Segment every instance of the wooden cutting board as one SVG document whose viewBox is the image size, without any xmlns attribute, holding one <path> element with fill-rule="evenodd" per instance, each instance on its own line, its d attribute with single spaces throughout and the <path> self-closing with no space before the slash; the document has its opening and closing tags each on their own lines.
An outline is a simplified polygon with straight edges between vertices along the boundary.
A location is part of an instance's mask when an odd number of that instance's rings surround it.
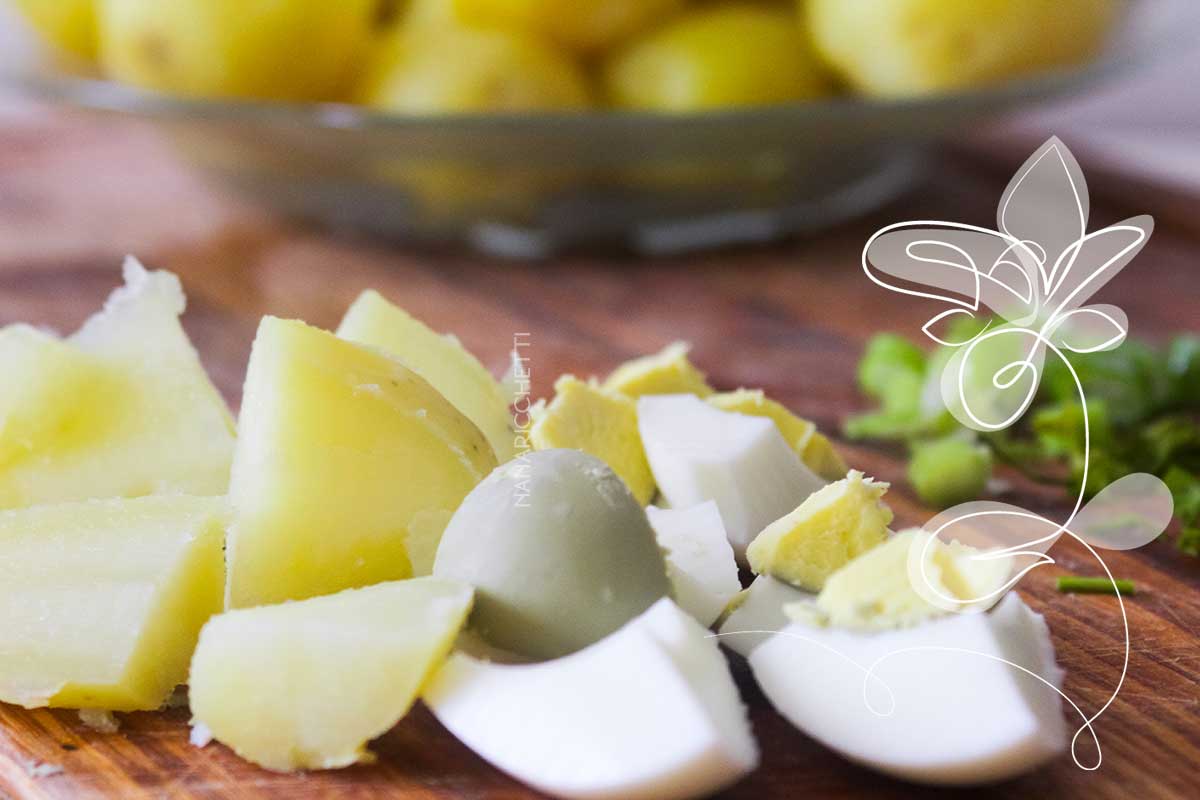
<svg viewBox="0 0 1200 800">
<path fill-rule="evenodd" d="M 858 270 L 858 250 L 875 227 L 904 218 L 949 218 L 986 225 L 1014 162 L 997 171 L 970 160 L 947 161 L 932 185 L 875 218 L 810 241 L 668 261 L 580 258 L 540 265 L 497 263 L 459 254 L 419 252 L 317 232 L 272 219 L 198 183 L 140 129 L 40 116 L 0 130 L 0 324 L 21 320 L 72 329 L 118 281 L 118 258 L 128 251 L 181 274 L 192 299 L 185 322 L 216 382 L 235 406 L 257 317 L 267 311 L 332 327 L 357 291 L 373 286 L 441 329 L 454 331 L 493 368 L 502 369 L 514 332 L 531 334 L 535 387 L 544 395 L 559 372 L 603 373 L 622 359 L 682 338 L 695 343 L 695 356 L 718 387 L 759 386 L 830 431 L 862 402 L 854 390 L 853 365 L 867 336 L 887 329 L 915 336 L 933 310 L 874 288 Z M 218 743 L 199 750 L 188 744 L 187 710 L 124 715 L 120 732 L 106 735 L 84 727 L 74 712 L 0 707 L 0 797 L 37 798 L 524 798 L 536 796 L 473 756 L 420 707 L 373 746 L 379 763 L 330 773 L 279 776 L 248 765 Z M 1117 700 L 1096 726 L 1103 749 L 1102 768 L 1087 773 L 1065 758 L 1021 780 L 970 792 L 972 797 L 1194 798 L 1200 759 L 1200 563 L 1162 542 L 1107 559 L 1115 575 L 1135 579 L 1142 591 L 1127 602 L 1132 649 L 1127 680 Z M 1124 648 L 1115 598 L 1058 595 L 1052 584 L 1059 573 L 1097 574 L 1098 568 L 1081 549 L 1062 542 L 1051 552 L 1059 562 L 1024 579 L 1020 592 L 1050 623 L 1069 695 L 1090 712 L 1106 700 L 1120 676 Z M 732 660 L 764 752 L 762 768 L 722 796 L 731 798 L 909 797 L 927 792 L 848 764 L 790 727 L 767 706 L 738 659 Z M 1163 336 L 1181 329 L 1200 330 L 1200 230 L 1166 227 L 1101 297 L 1126 309 L 1136 336 Z M 902 523 L 919 523 L 929 516 L 905 488 L 901 452 L 841 445 L 850 463 L 895 485 L 889 496 Z M 1008 499 L 1052 516 L 1064 512 L 1061 495 L 1016 480 Z M 1092 216 L 1100 225 L 1146 210 L 1096 202 Z M 1083 742 L 1081 759 L 1095 760 L 1089 743 Z"/>
</svg>

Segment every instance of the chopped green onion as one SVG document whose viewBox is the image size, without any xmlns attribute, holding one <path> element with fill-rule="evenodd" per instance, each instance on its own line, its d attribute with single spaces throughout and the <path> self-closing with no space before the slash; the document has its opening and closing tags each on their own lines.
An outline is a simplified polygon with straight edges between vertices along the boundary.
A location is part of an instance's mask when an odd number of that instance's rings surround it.
<svg viewBox="0 0 1200 800">
<path fill-rule="evenodd" d="M 992 450 L 985 445 L 978 443 L 975 438 L 953 435 L 929 442 L 916 442 L 913 447 L 913 456 L 908 467 L 907 476 L 920 498 L 929 505 L 944 508 L 975 499 L 983 493 L 992 473 Z"/>
<path fill-rule="evenodd" d="M 1175 545 L 1186 554 L 1200 557 L 1200 334 L 1182 334 L 1167 347 L 1156 347 L 1140 341 L 1126 341 L 1119 349 L 1046 359 L 1038 390 L 1028 409 L 1028 419 L 1009 430 L 990 432 L 980 440 L 993 458 L 1040 482 L 1063 485 L 1090 498 L 1125 475 L 1142 472 L 1159 476 L 1170 488 L 1180 529 Z M 913 343 L 891 333 L 872 338 L 859 365 L 858 380 L 863 393 L 877 401 L 876 409 L 846 419 L 843 430 L 849 439 L 905 442 L 912 448 L 909 482 L 927 504 L 945 506 L 983 493 L 988 471 L 981 452 L 971 452 L 963 440 L 927 449 L 929 441 L 966 431 L 943 404 L 941 379 L 959 350 L 945 345 L 926 355 Z M 975 362 L 969 378 L 982 392 L 990 392 L 995 371 L 1018 356 L 999 345 Z M 959 316 L 940 340 L 967 342 L 995 320 Z M 1079 383 L 1086 389 L 1087 437 L 1084 433 L 1084 408 L 1080 406 Z M 980 438 L 968 432 L 966 442 Z"/>
<path fill-rule="evenodd" d="M 1136 594 L 1136 586 L 1132 580 L 1118 579 L 1113 581 L 1105 577 L 1062 576 L 1057 579 L 1057 589 L 1061 593 L 1111 594 L 1132 595 Z"/>
<path fill-rule="evenodd" d="M 883 400 L 893 400 L 898 391 L 895 380 L 899 376 L 915 378 L 912 385 L 906 383 L 900 391 L 912 394 L 913 405 L 917 402 L 926 368 L 927 356 L 919 347 L 904 337 L 894 334 L 878 334 L 869 341 L 858 368 L 858 379 L 860 387 L 868 396 Z"/>
</svg>

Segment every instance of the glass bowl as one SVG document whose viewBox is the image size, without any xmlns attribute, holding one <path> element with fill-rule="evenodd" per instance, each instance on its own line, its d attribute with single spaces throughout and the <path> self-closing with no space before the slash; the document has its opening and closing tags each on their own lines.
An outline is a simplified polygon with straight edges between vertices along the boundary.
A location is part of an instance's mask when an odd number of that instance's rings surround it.
<svg viewBox="0 0 1200 800">
<path fill-rule="evenodd" d="M 385 115 L 353 106 L 186 100 L 67 73 L 36 57 L 0 59 L 0 83 L 47 102 L 146 120 L 163 130 L 184 157 L 217 179 L 285 213 L 392 237 L 432 241 L 462 241 L 489 253 L 522 258 L 544 257 L 569 248 L 605 246 L 661 255 L 815 231 L 878 207 L 909 186 L 919 171 L 925 145 L 1015 109 L 1075 93 L 1131 70 L 1196 39 L 1195 0 L 1137 0 L 1102 57 L 1086 67 L 1054 72 L 977 91 L 902 100 L 852 98 L 683 115 L 613 112 L 474 115 L 419 117 Z"/>
</svg>

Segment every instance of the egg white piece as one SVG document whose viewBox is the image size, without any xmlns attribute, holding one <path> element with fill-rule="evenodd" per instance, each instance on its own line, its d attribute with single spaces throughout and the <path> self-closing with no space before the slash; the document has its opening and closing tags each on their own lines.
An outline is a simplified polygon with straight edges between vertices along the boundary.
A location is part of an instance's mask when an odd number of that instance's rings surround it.
<svg viewBox="0 0 1200 800">
<path fill-rule="evenodd" d="M 765 526 L 795 509 L 808 496 L 826 483 L 801 461 L 770 418 L 721 411 L 693 395 L 657 395 L 638 398 L 639 431 L 650 466 L 660 492 L 672 508 L 687 508 L 712 499 L 717 504 L 731 545 L 738 559 L 743 559 L 746 547 Z"/>
<path fill-rule="evenodd" d="M 802 602 L 810 602 L 816 596 L 767 575 L 755 577 L 737 608 L 731 612 L 719 630 L 719 639 L 722 644 L 735 652 L 748 657 L 752 651 L 776 633 L 793 623 L 784 610 L 785 605 Z"/>
<path fill-rule="evenodd" d="M 753 673 L 772 705 L 802 731 L 853 761 L 894 776 L 921 783 L 944 785 L 971 785 L 1003 780 L 1027 772 L 1063 752 L 1069 740 L 1058 691 L 1063 680 L 1043 618 L 1030 610 L 1014 592 L 988 613 L 951 615 L 910 628 L 870 633 L 793 623 L 755 649 L 748 657 Z M 1016 663 L 1047 682 L 1023 672 L 1004 661 Z"/>
<path fill-rule="evenodd" d="M 727 538 L 716 502 L 709 501 L 686 509 L 665 509 L 649 506 L 646 511 L 659 545 L 665 551 L 668 574 L 677 604 L 705 627 L 711 626 L 721 614 L 728 603 L 741 589 L 735 557 Z"/>
<path fill-rule="evenodd" d="M 481 757 L 521 781 L 553 797 L 586 799 L 669 800 L 707 796 L 733 783 L 758 765 L 758 751 L 739 694 L 714 638 L 670 600 L 663 599 L 621 629 L 597 643 L 566 657 L 536 664 L 511 665 L 483 661 L 461 652 L 453 655 L 434 677 L 423 698 L 443 725 Z"/>
</svg>

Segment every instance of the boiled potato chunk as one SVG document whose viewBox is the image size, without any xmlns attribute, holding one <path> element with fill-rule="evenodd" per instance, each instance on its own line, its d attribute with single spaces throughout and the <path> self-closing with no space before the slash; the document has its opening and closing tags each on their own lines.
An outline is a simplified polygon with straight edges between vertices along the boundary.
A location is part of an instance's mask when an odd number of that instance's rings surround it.
<svg viewBox="0 0 1200 800">
<path fill-rule="evenodd" d="M 596 458 L 576 450 L 547 450 L 531 452 L 500 467 L 469 495 L 446 528 L 434 564 L 434 574 L 476 587 L 476 605 L 471 626 L 491 645 L 522 656 L 544 659 L 562 657 L 595 643 L 633 619 L 670 592 L 666 565 L 645 512 L 613 470 Z"/>
<path fill-rule="evenodd" d="M 186 303 L 178 278 L 167 272 L 148 272 L 132 258 L 125 266 L 125 286 L 110 296 L 103 311 L 90 318 L 79 332 L 63 343 L 11 328 L 2 334 L 0 371 L 7 378 L 0 390 L 0 411 L 5 425 L 0 435 L 0 508 L 98 498 L 166 493 L 215 495 L 227 492 L 234 441 L 233 423 L 227 408 L 207 376 L 178 319 Z"/>
<path fill-rule="evenodd" d="M 396 35 L 379 48 L 358 91 L 358 101 L 381 110 L 413 114 L 437 114 L 577 109 L 587 107 L 591 102 L 589 85 L 578 65 L 548 45 L 524 35 L 507 31 L 436 27 L 417 36 Z"/>
<path fill-rule="evenodd" d="M 818 50 L 856 89 L 872 95 L 908 96 L 962 89 L 1002 81 L 1045 70 L 1079 64 L 1095 56 L 1103 44 L 1120 8 L 1116 0 L 979 0 L 967 3 L 956 0 L 805 0 L 801 4 Z"/>
<path fill-rule="evenodd" d="M 63 51 L 89 61 L 95 58 L 97 47 L 96 16 L 96 0 L 14 0 L 14 4 L 26 17 L 34 28 L 49 42 Z"/>
<path fill-rule="evenodd" d="M 175 496 L 89 501 L 0 512 L 0 692 L 0 700 L 29 707 L 48 706 L 128 711 L 158 709 L 186 678 L 188 664 L 202 624 L 221 609 L 224 572 L 222 550 L 227 515 L 225 499 Z"/>
<path fill-rule="evenodd" d="M 45 452 L 58 441 L 86 438 L 89 430 L 98 427 L 91 422 L 103 416 L 103 410 L 78 401 L 82 396 L 102 390 L 110 378 L 100 361 L 52 335 L 26 325 L 15 324 L 0 330 L 0 364 L 4 365 L 5 382 L 0 392 L 0 472 L 9 465 L 38 452 Z"/>
<path fill-rule="evenodd" d="M 815 424 L 792 414 L 785 406 L 765 396 L 762 390 L 740 389 L 736 391 L 713 395 L 707 398 L 708 402 L 721 410 L 750 415 L 767 417 L 773 420 L 786 440 L 809 468 L 825 480 L 836 481 L 846 476 L 848 467 L 827 438 L 817 430 Z"/>
<path fill-rule="evenodd" d="M 425 683 L 450 650 L 472 604 L 471 587 L 430 577 L 387 583 L 293 603 L 232 611 L 213 618 L 204 626 L 191 666 L 188 695 L 195 720 L 244 758 L 273 770 L 326 769 L 372 760 L 365 744 L 390 729 L 408 712 Z"/>
<path fill-rule="evenodd" d="M 413 577 L 431 576 L 438 547 L 443 533 L 453 515 L 451 511 L 443 509 L 427 509 L 416 513 L 410 521 L 406 538 L 406 554 L 410 563 Z"/>
<path fill-rule="evenodd" d="M 266 317 L 261 322 L 248 367 L 230 493 L 236 516 L 228 545 L 229 607 L 244 607 L 300 599 L 411 576 L 406 544 L 415 516 L 426 526 L 429 512 L 451 512 L 498 463 L 483 434 L 428 383 L 397 360 L 300 322 Z"/>
<path fill-rule="evenodd" d="M 864 477 L 862 472 L 852 470 L 846 478 L 828 485 L 811 495 L 793 511 L 767 526 L 747 547 L 747 558 L 756 575 L 769 575 L 808 591 L 819 591 L 830 575 L 851 561 L 884 541 L 894 514 L 881 500 L 889 485 Z"/>
<path fill-rule="evenodd" d="M 683 0 L 573 0 L 566 2 L 559 0 L 454 0 L 460 19 L 471 24 L 512 27 L 556 42 L 574 50 L 590 53 L 610 46 L 648 27 L 677 9 L 683 4 Z"/>
<path fill-rule="evenodd" d="M 604 391 L 596 385 L 565 374 L 555 384 L 555 397 L 537 416 L 529 434 L 535 449 L 575 449 L 591 454 L 606 463 L 626 484 L 640 505 L 648 504 L 655 492 L 655 485 L 638 430 L 636 402 L 623 395 Z"/>
<path fill-rule="evenodd" d="M 379 348 L 396 357 L 428 382 L 476 425 L 485 436 L 499 460 L 506 461 L 513 455 L 515 445 L 509 410 L 510 399 L 493 376 L 452 334 L 438 334 L 400 308 L 390 303 L 375 291 L 365 291 L 350 307 L 337 332 L 341 338 Z"/>
<path fill-rule="evenodd" d="M 618 366 L 606 379 L 602 385 L 605 390 L 621 393 L 635 398 L 645 395 L 674 394 L 693 394 L 704 398 L 714 393 L 712 387 L 708 385 L 705 375 L 691 363 L 688 357 L 690 346 L 683 342 L 674 342 L 658 353 L 633 359 Z"/>
<path fill-rule="evenodd" d="M 170 0 L 100 0 L 100 53 L 102 65 L 110 77 L 139 86 L 189 96 L 275 99 L 301 101 L 337 99 L 345 90 L 367 52 L 377 0 Z"/>
<path fill-rule="evenodd" d="M 634 41 L 611 56 L 603 69 L 607 98 L 618 108 L 675 112 L 781 103 L 822 97 L 830 93 L 832 87 L 805 34 L 790 9 L 740 1 L 698 8 Z"/>
</svg>

